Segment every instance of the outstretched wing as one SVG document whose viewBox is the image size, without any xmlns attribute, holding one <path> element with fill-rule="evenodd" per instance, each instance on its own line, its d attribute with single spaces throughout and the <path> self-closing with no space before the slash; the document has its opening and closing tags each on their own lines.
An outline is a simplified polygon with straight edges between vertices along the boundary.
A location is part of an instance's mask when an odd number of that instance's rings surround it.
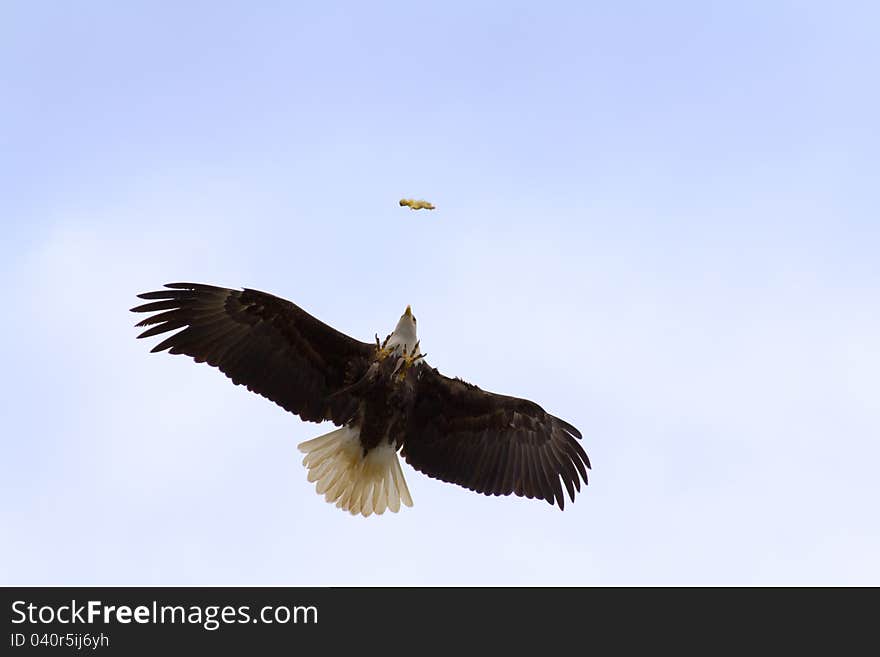
<svg viewBox="0 0 880 657">
<path fill-rule="evenodd" d="M 171 283 L 163 290 L 139 294 L 140 298 L 154 301 L 132 308 L 132 312 L 157 312 L 136 325 L 152 327 L 137 336 L 143 338 L 181 329 L 154 347 L 153 352 L 169 349 L 171 354 L 185 354 L 220 369 L 236 384 L 241 384 L 306 420 L 318 422 L 329 419 L 339 425 L 349 420 L 356 409 L 357 401 L 343 391 L 366 367 L 375 349 L 374 345 L 357 341 L 321 322 L 291 302 L 266 293 L 248 289 L 242 291 L 194 283 Z"/>
<path fill-rule="evenodd" d="M 578 441 L 582 436 L 576 428 L 544 411 L 540 406 L 528 400 L 491 393 L 458 379 L 451 379 L 423 366 L 418 379 L 415 404 L 406 430 L 402 454 L 414 468 L 434 478 L 457 484 L 486 495 L 514 495 L 543 499 L 564 509 L 563 484 L 573 502 L 582 480 L 587 483 L 588 456 Z"/>
</svg>

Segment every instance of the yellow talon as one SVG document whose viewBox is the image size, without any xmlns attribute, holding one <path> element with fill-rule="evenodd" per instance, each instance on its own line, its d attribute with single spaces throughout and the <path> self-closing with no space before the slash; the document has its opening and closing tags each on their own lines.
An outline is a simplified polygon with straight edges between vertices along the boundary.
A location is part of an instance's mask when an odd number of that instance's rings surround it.
<svg viewBox="0 0 880 657">
<path fill-rule="evenodd" d="M 426 354 L 422 354 L 418 353 L 418 342 L 414 347 L 411 352 L 407 353 L 405 345 L 404 347 L 403 356 L 400 357 L 392 375 L 397 374 L 397 381 L 399 382 L 405 379 L 408 369 L 419 360 L 425 357 Z"/>
<path fill-rule="evenodd" d="M 377 354 L 376 359 L 380 361 L 385 359 L 394 352 L 394 349 L 386 346 L 391 336 L 387 336 L 384 341 L 382 341 L 380 345 L 379 339 L 377 334 L 376 337 L 376 346 Z"/>
</svg>

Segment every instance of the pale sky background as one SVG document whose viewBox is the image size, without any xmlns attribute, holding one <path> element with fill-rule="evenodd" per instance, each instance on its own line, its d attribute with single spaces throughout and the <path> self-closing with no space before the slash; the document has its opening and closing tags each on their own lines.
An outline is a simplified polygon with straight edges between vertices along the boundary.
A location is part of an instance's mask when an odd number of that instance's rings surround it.
<svg viewBox="0 0 880 657">
<path fill-rule="evenodd" d="M 880 584 L 880 215 L 879 8 L 875 2 L 725 2 L 418 3 L 22 2 L 0 3 L 0 272 L 3 276 L 0 492 L 0 584 Z M 589 488 L 562 513 L 539 501 L 481 496 L 404 469 L 416 507 L 380 517 L 354 518 L 325 503 L 308 483 L 296 444 L 330 429 L 302 421 L 187 358 L 147 354 L 155 341 L 135 341 L 135 294 L 178 279 L 256 288 L 286 297 L 360 340 L 389 332 L 407 303 L 413 304 L 431 364 L 490 390 L 528 397 L 580 428 L 594 466 Z M 400 196 L 426 198 L 438 206 L 431 215 L 398 208 Z"/>
</svg>

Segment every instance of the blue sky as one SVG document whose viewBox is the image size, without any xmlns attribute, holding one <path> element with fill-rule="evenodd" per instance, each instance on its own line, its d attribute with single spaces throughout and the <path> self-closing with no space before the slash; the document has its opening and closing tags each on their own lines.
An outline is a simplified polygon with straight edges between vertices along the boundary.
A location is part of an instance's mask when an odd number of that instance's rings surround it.
<svg viewBox="0 0 880 657">
<path fill-rule="evenodd" d="M 877 463 L 880 458 L 880 221 L 877 214 L 880 146 L 876 4 L 811 2 L 413 3 L 5 2 L 0 7 L 0 272 L 6 282 L 0 472 L 0 584 L 880 584 Z M 308 482 L 295 444 L 324 432 L 184 358 L 151 355 L 132 327 L 135 294 L 176 279 L 255 287 L 289 298 L 330 324 L 362 340 L 390 331 L 406 303 L 419 315 L 421 344 L 435 367 L 495 391 L 529 397 L 580 428 L 594 467 L 589 488 L 564 512 L 521 498 L 487 498 L 404 469 L 416 506 L 397 515 L 354 519 L 322 501 Z M 435 213 L 413 213 L 396 206 L 403 195 L 435 202 Z"/>
</svg>

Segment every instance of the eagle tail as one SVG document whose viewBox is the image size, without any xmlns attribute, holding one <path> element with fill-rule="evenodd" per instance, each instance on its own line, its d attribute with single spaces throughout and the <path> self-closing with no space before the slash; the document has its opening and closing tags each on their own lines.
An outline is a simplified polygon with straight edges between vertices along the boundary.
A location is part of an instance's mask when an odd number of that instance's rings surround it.
<svg viewBox="0 0 880 657">
<path fill-rule="evenodd" d="M 370 450 L 364 455 L 357 428 L 345 426 L 299 444 L 298 449 L 306 454 L 302 462 L 308 468 L 308 480 L 316 483 L 317 493 L 325 496 L 326 501 L 354 515 L 361 514 L 366 517 L 374 513 L 380 516 L 387 508 L 396 513 L 402 504 L 409 506 L 413 504 L 396 451 L 392 445 L 384 444 Z"/>
</svg>

